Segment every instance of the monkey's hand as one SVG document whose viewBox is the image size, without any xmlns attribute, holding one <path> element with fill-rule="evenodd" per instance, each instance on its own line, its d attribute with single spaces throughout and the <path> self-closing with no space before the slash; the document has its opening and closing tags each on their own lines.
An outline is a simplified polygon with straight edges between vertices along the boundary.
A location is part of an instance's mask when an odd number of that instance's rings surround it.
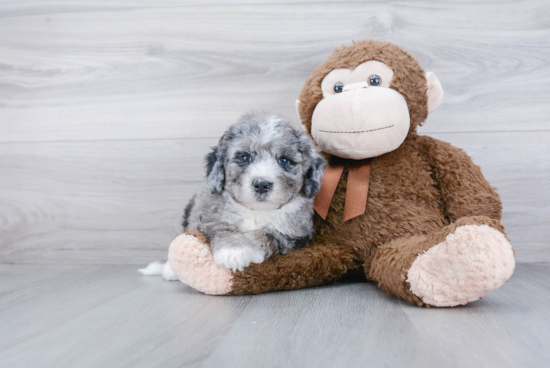
<svg viewBox="0 0 550 368">
<path fill-rule="evenodd" d="M 233 289 L 233 281 L 234 275 L 228 268 L 218 265 L 214 260 L 211 250 L 203 233 L 197 232 L 189 231 L 177 237 L 170 245 L 168 257 L 169 263 L 171 268 L 180 280 L 187 285 L 205 294 L 218 295 L 228 294 Z"/>
<path fill-rule="evenodd" d="M 287 254 L 275 257 L 260 264 L 251 263 L 244 271 L 233 272 L 215 262 L 206 238 L 201 232 L 188 232 L 179 236 L 172 242 L 169 252 L 169 260 L 171 268 L 181 281 L 191 287 L 205 294 L 218 295 L 233 295 L 256 294 L 269 291 L 295 289 L 331 283 L 337 280 L 350 269 L 355 269 L 361 266 L 361 262 L 352 251 L 344 247 L 329 245 L 315 245 L 295 250 Z"/>
</svg>

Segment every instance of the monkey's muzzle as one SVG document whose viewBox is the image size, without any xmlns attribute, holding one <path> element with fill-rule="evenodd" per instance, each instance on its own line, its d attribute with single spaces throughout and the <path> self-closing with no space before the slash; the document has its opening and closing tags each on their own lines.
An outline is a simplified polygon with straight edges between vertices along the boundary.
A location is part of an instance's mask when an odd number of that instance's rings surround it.
<svg viewBox="0 0 550 368">
<path fill-rule="evenodd" d="M 380 87 L 366 87 L 366 83 L 358 83 L 351 88 L 346 88 L 344 92 L 333 95 L 320 101 L 313 112 L 311 134 L 324 152 L 343 158 L 347 158 L 356 160 L 379 156 L 397 149 L 407 137 L 410 125 L 410 117 L 407 104 L 403 96 L 393 89 Z"/>
</svg>

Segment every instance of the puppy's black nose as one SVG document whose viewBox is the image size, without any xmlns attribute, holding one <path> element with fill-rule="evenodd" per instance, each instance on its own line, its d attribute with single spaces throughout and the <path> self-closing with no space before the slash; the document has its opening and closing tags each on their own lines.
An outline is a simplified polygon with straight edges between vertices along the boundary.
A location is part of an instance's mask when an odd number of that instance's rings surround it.
<svg viewBox="0 0 550 368">
<path fill-rule="evenodd" d="M 256 193 L 262 194 L 266 193 L 270 191 L 273 183 L 267 181 L 263 179 L 257 179 L 253 182 L 254 186 L 254 189 Z"/>
</svg>

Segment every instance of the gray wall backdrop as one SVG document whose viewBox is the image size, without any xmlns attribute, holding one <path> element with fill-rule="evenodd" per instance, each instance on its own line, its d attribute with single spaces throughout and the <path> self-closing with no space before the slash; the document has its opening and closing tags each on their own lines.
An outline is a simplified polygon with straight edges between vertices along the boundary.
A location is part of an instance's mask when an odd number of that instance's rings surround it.
<svg viewBox="0 0 550 368">
<path fill-rule="evenodd" d="M 427 70 L 435 72 L 447 92 L 442 107 L 430 116 L 421 132 L 466 149 L 501 195 L 504 203 L 504 222 L 520 262 L 550 262 L 550 2 L 543 0 L 522 1 L 388 2 L 306 1 L 277 3 L 270 1 L 119 2 L 112 4 L 82 1 L 66 3 L 26 1 L 0 2 L 0 263 L 142 263 L 165 257 L 169 243 L 179 232 L 183 205 L 201 184 L 203 157 L 228 125 L 249 109 L 271 109 L 297 121 L 293 105 L 307 75 L 336 48 L 351 41 L 369 38 L 394 42 L 411 52 Z"/>
</svg>

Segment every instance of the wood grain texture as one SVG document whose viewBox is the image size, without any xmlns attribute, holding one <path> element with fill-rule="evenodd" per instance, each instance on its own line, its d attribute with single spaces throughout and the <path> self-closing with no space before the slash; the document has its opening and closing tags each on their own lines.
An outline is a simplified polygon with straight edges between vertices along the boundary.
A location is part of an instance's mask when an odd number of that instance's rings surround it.
<svg viewBox="0 0 550 368">
<path fill-rule="evenodd" d="M 5 6 L 0 8 L 0 62 L 5 66 L 0 69 L 2 117 L 7 123 L 0 126 L 0 141 L 84 140 L 218 137 L 228 125 L 247 109 L 275 110 L 295 119 L 294 104 L 306 76 L 337 47 L 354 39 L 372 38 L 395 42 L 410 51 L 426 69 L 438 74 L 446 92 L 445 103 L 425 127 L 430 131 L 455 131 L 548 130 L 550 86 L 550 33 L 547 21 L 550 17 L 550 7 L 544 0 L 525 1 L 471 2 L 416 2 L 396 3 L 372 2 L 231 4 L 178 6 L 161 3 L 114 5 L 88 3 Z"/>
<path fill-rule="evenodd" d="M 0 145 L 0 171 L 4 176 L 0 198 L 0 258 L 9 262 L 41 262 L 54 263 L 59 261 L 93 263 L 131 263 L 166 258 L 168 245 L 180 232 L 184 204 L 202 184 L 203 172 L 203 158 L 215 142 L 214 138 L 193 140 L 147 140 L 76 142 L 19 143 Z"/>
<path fill-rule="evenodd" d="M 550 265 L 522 264 L 503 287 L 464 307 L 433 309 L 414 307 L 385 294 L 373 284 L 351 280 L 330 286 L 252 296 L 219 297 L 203 295 L 178 282 L 167 282 L 155 277 L 137 276 L 136 266 L 0 265 L 0 278 L 9 282 L 0 284 L 0 367 L 51 367 L 183 367 L 398 367 L 544 367 L 550 358 L 550 318 L 548 313 Z"/>
<path fill-rule="evenodd" d="M 182 208 L 201 183 L 202 158 L 229 124 L 250 108 L 279 111 L 295 121 L 294 102 L 307 75 L 337 47 L 354 39 L 371 38 L 395 42 L 411 52 L 425 68 L 438 74 L 446 92 L 443 104 L 419 131 L 464 148 L 483 169 L 491 184 L 498 187 L 504 203 L 504 221 L 520 261 L 550 261 L 550 165 L 549 161 L 550 107 L 550 4 L 542 0 L 511 1 L 390 2 L 261 1 L 126 1 L 109 4 L 81 0 L 65 4 L 45 0 L 16 2 L 0 1 L 0 262 L 136 263 L 165 257 L 167 244 L 178 234 Z"/>
<path fill-rule="evenodd" d="M 60 261 L 76 263 L 134 263 L 166 258 L 167 246 L 181 231 L 180 224 L 184 205 L 202 184 L 203 172 L 203 158 L 217 140 L 208 139 L 68 142 L 16 143 L 0 145 L 0 171 L 4 177 L 0 199 L 0 259 L 12 263 L 55 263 Z M 550 146 L 543 143 L 550 141 L 550 132 L 501 132 L 497 133 L 446 133 L 432 134 L 437 138 L 465 149 L 482 168 L 489 181 L 498 188 L 504 204 L 504 224 L 516 251 L 518 262 L 550 261 L 550 250 L 548 246 L 550 215 Z"/>
</svg>

